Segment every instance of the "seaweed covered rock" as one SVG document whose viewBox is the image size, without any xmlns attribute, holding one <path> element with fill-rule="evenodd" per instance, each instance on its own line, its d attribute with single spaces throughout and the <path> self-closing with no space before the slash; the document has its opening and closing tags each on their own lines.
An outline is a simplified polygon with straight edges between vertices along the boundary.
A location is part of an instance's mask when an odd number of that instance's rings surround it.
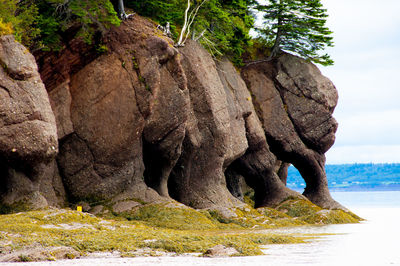
<svg viewBox="0 0 400 266">
<path fill-rule="evenodd" d="M 14 208 L 39 208 L 49 205 L 60 205 L 64 199 L 64 194 L 57 168 L 53 161 L 58 151 L 58 145 L 55 119 L 51 108 L 46 90 L 40 78 L 34 57 L 22 45 L 15 41 L 13 36 L 9 35 L 0 37 L 0 164 L 0 203 Z"/>
<path fill-rule="evenodd" d="M 277 212 L 283 213 L 293 218 L 303 221 L 308 224 L 333 224 L 352 223 L 356 223 L 363 219 L 347 210 L 342 210 L 338 209 L 332 210 L 322 209 L 321 207 L 317 206 L 306 200 L 297 198 L 288 198 L 288 199 L 279 204 L 276 208 Z"/>
</svg>

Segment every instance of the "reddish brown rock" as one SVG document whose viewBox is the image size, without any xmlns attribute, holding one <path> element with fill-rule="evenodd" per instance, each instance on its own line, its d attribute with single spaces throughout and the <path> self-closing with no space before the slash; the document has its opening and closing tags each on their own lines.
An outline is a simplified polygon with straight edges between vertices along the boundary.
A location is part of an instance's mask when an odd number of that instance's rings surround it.
<svg viewBox="0 0 400 266">
<path fill-rule="evenodd" d="M 73 124 L 74 134 L 69 136 L 61 146 L 59 159 L 58 159 L 66 186 L 72 197 L 77 199 L 94 198 L 108 198 L 121 192 L 131 184 L 142 182 L 141 178 L 143 171 L 141 135 L 144 125 L 144 121 L 136 103 L 135 90 L 130 80 L 135 77 L 128 74 L 122 66 L 122 62 L 114 55 L 100 57 L 88 65 L 72 77 L 70 85 L 72 99 L 71 110 L 71 120 Z"/>
<path fill-rule="evenodd" d="M 304 143 L 309 147 L 321 153 L 325 153 L 333 144 L 335 140 L 335 134 L 337 127 L 337 122 L 332 116 L 333 111 L 336 106 L 338 98 L 337 90 L 333 84 L 329 79 L 322 75 L 318 68 L 314 65 L 291 55 L 286 54 L 280 57 L 276 66 L 277 72 L 275 78 L 277 87 L 281 94 L 283 102 L 287 108 L 287 112 L 297 132 Z"/>
<path fill-rule="evenodd" d="M 47 93 L 38 73 L 34 57 L 22 45 L 15 41 L 14 36 L 1 36 L 0 41 L 0 163 L 0 202 L 6 205 L 21 204 L 28 208 L 39 208 L 45 206 L 49 203 L 55 205 L 62 203 L 65 195 L 53 161 L 58 151 L 58 144 L 55 119 L 51 109 Z"/>
<path fill-rule="evenodd" d="M 52 109 L 56 119 L 58 139 L 61 139 L 66 136 L 74 132 L 73 125 L 71 118 L 70 109 L 72 100 L 70 92 L 69 85 L 70 80 L 68 78 L 67 80 L 49 92 L 49 97 Z"/>
<path fill-rule="evenodd" d="M 14 40 L 14 37 L 9 35 L 0 38 L 0 79 L 0 150 L 1 156 L 8 158 L 12 158 L 30 161 L 42 160 L 54 158 L 58 150 L 58 144 L 54 116 L 50 107 L 48 96 L 38 73 L 36 64 L 32 55 L 20 44 Z"/>
<path fill-rule="evenodd" d="M 287 184 L 288 168 L 290 167 L 290 163 L 284 162 L 277 160 L 276 164 L 275 165 L 275 171 L 279 177 L 282 182 L 286 185 Z"/>
<path fill-rule="evenodd" d="M 230 91 L 234 100 L 228 105 L 230 109 L 235 108 L 237 113 L 231 116 L 232 121 L 239 120 L 243 123 L 231 127 L 231 136 L 236 136 L 240 131 L 242 134 L 242 139 L 238 138 L 232 142 L 234 147 L 240 146 L 240 140 L 247 139 L 248 149 L 243 147 L 246 153 L 242 153 L 238 159 L 231 164 L 226 172 L 227 178 L 231 179 L 229 184 L 231 188 L 236 187 L 234 195 L 240 195 L 238 188 L 240 189 L 240 185 L 235 186 L 235 176 L 238 183 L 238 178 L 243 177 L 248 185 L 254 189 L 255 193 L 255 207 L 268 206 L 272 206 L 279 203 L 289 196 L 299 196 L 297 193 L 286 188 L 277 175 L 274 169 L 276 158 L 270 150 L 265 138 L 264 131 L 255 111 L 252 103 L 251 96 L 243 80 L 230 62 L 225 59 L 217 63 L 219 74 L 226 90 Z"/>
<path fill-rule="evenodd" d="M 167 186 L 169 174 L 180 154 L 182 141 L 185 133 L 185 124 L 188 114 L 188 95 L 185 76 L 181 67 L 177 50 L 172 47 L 170 40 L 156 37 L 156 30 L 153 24 L 136 16 L 119 27 L 111 30 L 104 38 L 104 42 L 110 51 L 96 59 L 72 76 L 69 86 L 72 100 L 70 113 L 74 132 L 63 140 L 58 159 L 64 182 L 73 199 L 78 200 L 109 199 L 113 198 L 117 201 L 132 198 L 148 202 L 162 200 L 158 194 L 147 186 L 154 188 L 161 196 L 168 196 Z"/>
<path fill-rule="evenodd" d="M 226 90 L 222 84 L 213 60 L 206 50 L 192 40 L 179 50 L 182 54 L 182 62 L 187 79 L 190 98 L 190 111 L 186 129 L 186 133 L 183 145 L 182 153 L 172 173 L 170 185 L 170 193 L 179 201 L 187 205 L 197 208 L 230 207 L 240 204 L 229 192 L 226 186 L 224 172 L 228 163 L 243 154 L 247 146 L 243 128 L 239 129 L 238 135 L 231 135 L 233 129 L 237 123 L 244 125 L 242 115 L 230 117 L 237 111 L 228 110 Z M 241 148 L 235 147 L 232 141 L 237 141 Z"/>
<path fill-rule="evenodd" d="M 337 93 L 335 88 L 329 80 L 322 76 L 318 69 L 314 66 L 297 57 L 289 55 L 284 55 L 270 62 L 251 65 L 243 69 L 242 74 L 253 97 L 253 102 L 262 123 L 271 150 L 279 160 L 293 164 L 299 171 L 306 181 L 305 196 L 318 205 L 328 208 L 338 208 L 342 206 L 332 199 L 328 190 L 325 169 L 325 158 L 323 154 L 334 143 L 334 135 L 337 126 L 336 122 L 331 116 L 337 100 Z"/>
<path fill-rule="evenodd" d="M 39 50 L 34 54 L 38 65 L 41 78 L 47 90 L 50 91 L 66 81 L 70 78 L 72 74 L 76 73 L 99 56 L 99 52 L 96 52 L 95 47 L 86 43 L 82 38 L 74 38 L 76 31 L 80 29 L 75 28 L 69 30 L 65 35 L 63 39 L 64 43 L 59 51 L 46 52 Z"/>
</svg>

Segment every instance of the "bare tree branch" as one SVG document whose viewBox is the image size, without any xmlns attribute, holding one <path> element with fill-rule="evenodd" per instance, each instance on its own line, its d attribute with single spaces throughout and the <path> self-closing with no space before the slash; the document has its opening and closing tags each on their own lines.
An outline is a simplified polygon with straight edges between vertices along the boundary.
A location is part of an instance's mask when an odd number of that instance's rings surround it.
<svg viewBox="0 0 400 266">
<path fill-rule="evenodd" d="M 190 33 L 190 28 L 192 25 L 200 7 L 208 0 L 203 0 L 202 2 L 189 12 L 190 8 L 190 0 L 188 0 L 188 4 L 186 9 L 185 11 L 185 15 L 184 22 L 180 35 L 179 39 L 176 45 L 177 46 L 184 46 L 184 44 L 186 41 Z"/>
<path fill-rule="evenodd" d="M 200 8 L 207 0 L 203 0 L 196 8 L 192 10 L 191 15 L 190 15 L 188 20 L 190 21 L 187 28 L 186 38 L 184 39 L 183 44 L 185 43 L 190 33 L 190 28 L 198 12 L 198 11 Z M 193 12 L 194 10 L 194 14 Z"/>
<path fill-rule="evenodd" d="M 184 34 L 185 34 L 188 22 L 188 14 L 190 7 L 190 0 L 188 0 L 187 9 L 186 7 L 185 13 L 184 24 L 181 31 L 179 39 L 177 43 L 177 46 L 181 46 L 183 45 L 182 42 Z"/>
</svg>

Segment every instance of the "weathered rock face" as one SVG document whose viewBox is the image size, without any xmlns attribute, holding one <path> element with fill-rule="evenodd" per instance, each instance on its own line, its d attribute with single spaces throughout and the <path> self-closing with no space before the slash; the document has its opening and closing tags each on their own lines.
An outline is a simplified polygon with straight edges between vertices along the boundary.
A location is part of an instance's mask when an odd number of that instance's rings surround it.
<svg viewBox="0 0 400 266">
<path fill-rule="evenodd" d="M 64 50 L 47 58 L 39 54 L 40 69 L 50 100 L 38 75 L 34 58 L 8 36 L 0 38 L 0 102 L 0 201 L 9 205 L 27 198 L 37 207 L 61 204 L 67 195 L 72 202 L 86 201 L 85 208 L 110 201 L 113 212 L 124 212 L 138 207 L 142 203 L 176 200 L 196 208 L 211 208 L 221 210 L 228 216 L 232 215 L 229 208 L 244 205 L 238 198 L 244 200 L 241 188 L 244 181 L 254 190 L 256 207 L 276 205 L 290 196 L 303 197 L 285 186 L 289 162 L 297 167 L 306 181 L 307 185 L 304 195 L 320 206 L 331 208 L 341 207 L 329 195 L 324 167 L 325 159 L 324 154 L 333 143 L 337 124 L 331 116 L 337 101 L 337 93 L 332 83 L 320 74 L 315 66 L 291 55 L 284 55 L 270 62 L 251 65 L 238 72 L 227 59 L 214 61 L 207 51 L 194 41 L 188 41 L 184 48 L 175 49 L 171 40 L 161 34 L 152 23 L 138 16 L 134 16 L 109 32 L 102 40 L 109 52 L 95 55 L 91 49 L 77 40 L 71 40 Z M 97 205 L 91 210 L 98 213 L 104 207 Z"/>
<path fill-rule="evenodd" d="M 255 192 L 255 207 L 268 206 L 272 206 L 280 202 L 289 196 L 299 196 L 297 193 L 285 187 L 285 185 L 279 178 L 274 168 L 276 161 L 276 157 L 270 150 L 265 137 L 264 131 L 254 109 L 252 102 L 250 93 L 247 88 L 245 83 L 233 66 L 228 60 L 218 61 L 218 68 L 220 77 L 227 91 L 229 90 L 236 105 L 232 104 L 228 106 L 235 106 L 237 110 L 241 110 L 240 115 L 236 110 L 236 114 L 232 113 L 231 117 L 240 117 L 243 122 L 241 125 L 231 129 L 232 136 L 236 132 L 245 131 L 248 148 L 245 153 L 231 164 L 226 172 L 227 177 L 238 180 L 240 176 L 244 178 L 246 182 Z M 233 144 L 238 145 L 236 140 Z M 230 184 L 232 188 L 232 180 Z"/>
<path fill-rule="evenodd" d="M 190 41 L 180 51 L 183 56 L 182 61 L 188 82 L 188 87 L 190 95 L 189 117 L 187 122 L 182 154 L 175 167 L 172 174 L 170 184 L 174 198 L 188 205 L 198 208 L 205 208 L 217 206 L 229 207 L 236 206 L 240 202 L 230 194 L 226 186 L 224 171 L 229 164 L 244 153 L 247 147 L 243 117 L 243 113 L 232 91 L 224 87 L 219 77 L 215 63 L 207 52 L 199 44 Z"/>
<path fill-rule="evenodd" d="M 254 105 L 262 122 L 265 133 L 272 152 L 276 155 L 279 160 L 293 164 L 299 171 L 306 182 L 305 196 L 318 205 L 328 208 L 336 208 L 341 206 L 332 199 L 328 191 L 325 170 L 325 157 L 323 153 L 328 150 L 333 143 L 337 124 L 332 115 L 337 102 L 337 93 L 335 87 L 327 78 L 323 77 L 318 69 L 313 65 L 299 58 L 286 54 L 271 62 L 251 65 L 242 70 L 242 74 L 253 97 Z"/>
<path fill-rule="evenodd" d="M 179 61 L 177 51 L 165 40 L 155 36 L 155 30 L 152 24 L 145 20 L 137 17 L 109 33 L 104 41 L 112 52 L 104 54 L 71 76 L 70 82 L 59 87 L 64 91 L 67 86 L 68 93 L 59 92 L 55 95 L 71 95 L 71 103 L 70 110 L 61 112 L 59 124 L 64 126 L 58 162 L 67 190 L 73 199 L 89 201 L 116 198 L 120 200 L 133 198 L 148 202 L 162 200 L 158 194 L 147 186 L 154 188 L 161 196 L 168 196 L 167 181 L 171 170 L 179 156 L 181 144 L 184 136 L 187 113 L 188 97 L 185 77 Z"/>
<path fill-rule="evenodd" d="M 1 36 L 0 41 L 0 162 L 0 200 L 2 204 L 10 205 L 22 202 L 36 206 L 47 206 L 48 202 L 53 205 L 59 204 L 63 199 L 64 194 L 56 168 L 52 161 L 58 152 L 58 144 L 55 120 L 50 105 L 47 93 L 39 75 L 34 57 L 20 44 L 16 42 L 13 36 Z"/>
<path fill-rule="evenodd" d="M 337 127 L 337 122 L 332 116 L 333 111 L 337 104 L 338 96 L 337 91 L 331 81 L 322 75 L 318 68 L 314 65 L 294 56 L 288 55 L 284 55 L 279 58 L 277 66 L 277 72 L 275 78 L 277 82 L 277 87 L 282 96 L 283 103 L 287 106 L 287 113 L 300 137 L 305 144 L 312 149 L 320 153 L 325 153 L 333 144 L 335 140 L 335 134 Z"/>
</svg>

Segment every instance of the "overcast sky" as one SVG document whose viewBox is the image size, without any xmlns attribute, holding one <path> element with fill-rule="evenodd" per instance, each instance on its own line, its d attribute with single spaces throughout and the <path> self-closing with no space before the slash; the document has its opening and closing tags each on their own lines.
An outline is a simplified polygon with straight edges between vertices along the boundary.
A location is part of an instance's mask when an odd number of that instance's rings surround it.
<svg viewBox="0 0 400 266">
<path fill-rule="evenodd" d="M 327 154 L 327 164 L 362 162 L 400 162 L 400 14 L 400 0 L 322 0 L 324 7 L 328 9 L 328 26 L 334 33 L 335 47 L 329 48 L 328 52 L 335 61 L 335 65 L 328 67 L 320 67 L 324 75 L 331 79 L 339 91 L 339 102 L 334 114 L 339 123 L 339 127 L 336 136 L 336 143 Z"/>
</svg>

